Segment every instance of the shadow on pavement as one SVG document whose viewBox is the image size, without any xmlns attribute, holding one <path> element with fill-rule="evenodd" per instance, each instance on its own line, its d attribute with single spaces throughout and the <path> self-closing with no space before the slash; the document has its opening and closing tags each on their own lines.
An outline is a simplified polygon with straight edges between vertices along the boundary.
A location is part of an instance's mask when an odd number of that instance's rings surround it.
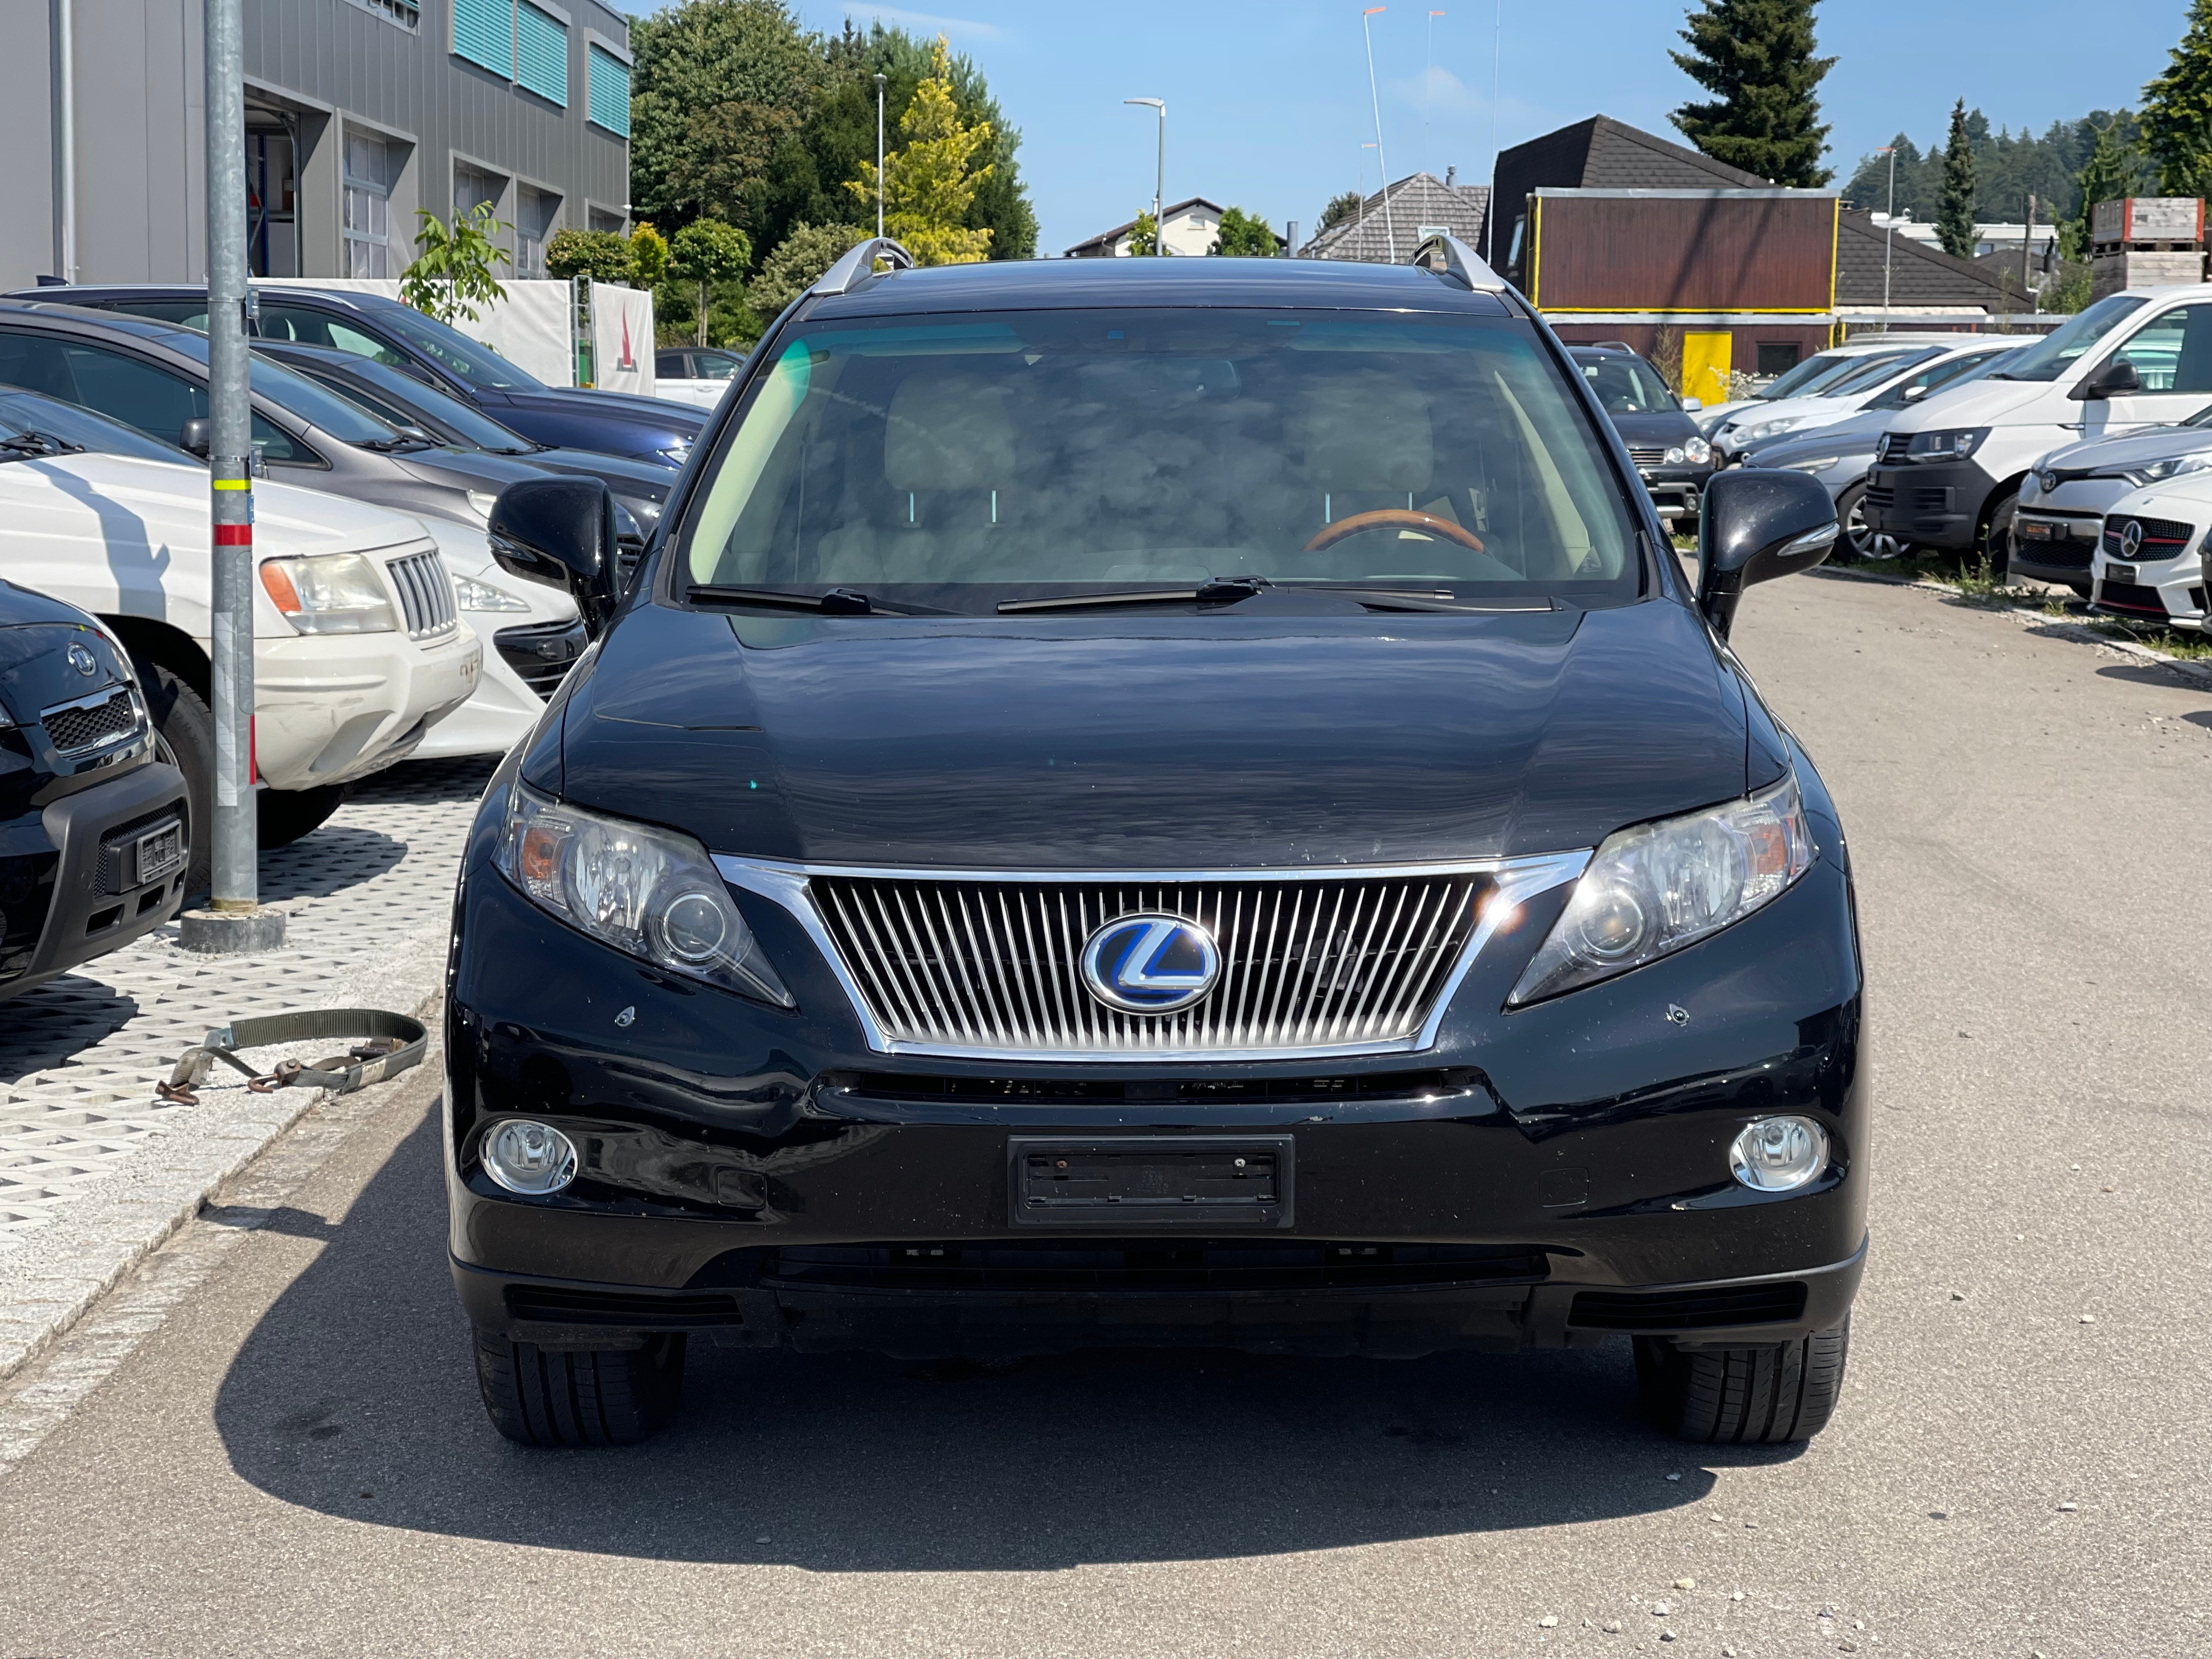
<svg viewBox="0 0 2212 1659">
<path fill-rule="evenodd" d="M 0 1003 L 0 1082 L 12 1083 L 26 1076 L 61 1066 L 125 1027 L 140 1012 L 137 1000 L 94 976 L 100 968 L 97 958 L 75 973 L 63 975 L 18 997 Z"/>
<path fill-rule="evenodd" d="M 408 855 L 408 843 L 381 832 L 356 825 L 327 823 L 291 845 L 261 854 L 259 867 L 261 896 L 264 902 L 333 896 L 396 867 Z"/>
<path fill-rule="evenodd" d="M 1409 1362 L 1257 1358 L 1213 1352 L 1103 1351 L 1000 1367 L 720 1349 L 694 1338 L 684 1408 L 672 1428 L 644 1447 L 592 1452 L 531 1452 L 497 1437 L 477 1400 L 467 1334 L 447 1275 L 435 1107 L 356 1200 L 314 1263 L 287 1289 L 252 1331 L 219 1389 L 215 1422 L 239 1475 L 276 1499 L 354 1521 L 538 1547 L 687 1561 L 787 1564 L 818 1571 L 1033 1571 L 1085 1563 L 1239 1557 L 1608 1518 L 1680 1506 L 1711 1491 L 1711 1467 L 1787 1461 L 1794 1448 L 1688 1448 L 1659 1438 L 1636 1419 L 1627 1346 L 1516 1355 L 1452 1355 Z"/>
</svg>

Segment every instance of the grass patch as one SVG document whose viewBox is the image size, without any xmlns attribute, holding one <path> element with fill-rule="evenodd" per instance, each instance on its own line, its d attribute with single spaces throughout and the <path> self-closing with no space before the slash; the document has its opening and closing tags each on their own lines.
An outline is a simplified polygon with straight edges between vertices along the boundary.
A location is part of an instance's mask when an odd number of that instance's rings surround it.
<svg viewBox="0 0 2212 1659">
<path fill-rule="evenodd" d="M 2202 634 L 2136 625 L 2106 617 L 2098 617 L 2087 623 L 2092 629 L 2108 637 L 2124 640 L 2173 658 L 2187 660 L 2212 659 L 2212 641 Z"/>
</svg>

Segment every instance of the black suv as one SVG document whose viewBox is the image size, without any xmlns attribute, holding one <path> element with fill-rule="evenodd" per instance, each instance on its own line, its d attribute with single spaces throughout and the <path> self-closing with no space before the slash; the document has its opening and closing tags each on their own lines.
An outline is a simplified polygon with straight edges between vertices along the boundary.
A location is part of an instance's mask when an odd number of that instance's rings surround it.
<svg viewBox="0 0 2212 1659">
<path fill-rule="evenodd" d="M 132 940 L 173 918 L 184 898 L 191 830 L 185 778 L 163 758 L 126 655 L 88 614 L 45 595 L 0 580 L 0 998 L 13 996 Z"/>
<path fill-rule="evenodd" d="M 1569 346 L 1569 352 L 1625 443 L 1663 522 L 1674 532 L 1695 533 L 1703 489 L 1715 470 L 1715 457 L 1690 411 L 1651 365 L 1629 348 L 1615 342 Z"/>
<path fill-rule="evenodd" d="M 673 402 L 618 392 L 550 387 L 489 347 L 397 301 L 374 294 L 288 286 L 257 289 L 254 332 L 263 341 L 286 341 L 348 351 L 388 364 L 454 398 L 476 405 L 502 425 L 549 447 L 596 451 L 680 470 L 705 415 Z M 16 291 L 9 297 L 115 311 L 204 331 L 207 307 L 204 286 L 149 284 L 102 286 L 50 284 Z"/>
<path fill-rule="evenodd" d="M 1692 1439 L 1790 1441 L 1818 1431 L 1837 1402 L 1865 1241 L 1869 1115 L 1859 951 L 1844 836 L 1822 781 L 1723 643 L 1742 586 L 1818 563 L 1838 533 L 1826 493 L 1802 474 L 1735 470 L 1705 493 L 1700 584 L 1694 592 L 1589 382 L 1540 316 L 1456 242 L 1436 239 L 1412 267 L 1246 259 L 1034 262 L 913 270 L 895 243 L 864 244 L 781 319 L 712 421 L 631 589 L 617 597 L 610 503 L 590 479 L 512 485 L 492 515 L 502 564 L 575 591 L 596 644 L 489 787 L 464 857 L 447 1007 L 448 1235 L 486 1405 L 502 1433 L 538 1445 L 634 1439 L 674 1408 L 687 1341 L 990 1355 L 1107 1342 L 1387 1355 L 1634 1340 L 1644 1401 L 1657 1422 Z"/>
</svg>

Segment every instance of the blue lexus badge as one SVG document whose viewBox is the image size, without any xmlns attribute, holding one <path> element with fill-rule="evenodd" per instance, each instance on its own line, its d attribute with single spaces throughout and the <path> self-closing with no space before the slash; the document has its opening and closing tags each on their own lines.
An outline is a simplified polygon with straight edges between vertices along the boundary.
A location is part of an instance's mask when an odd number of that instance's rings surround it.
<svg viewBox="0 0 2212 1659">
<path fill-rule="evenodd" d="M 1127 1013 L 1156 1015 L 1173 1012 L 1197 1003 L 1213 988 L 1220 972 L 1220 955 L 1214 940 L 1206 929 L 1186 919 L 1168 915 L 1142 914 L 1121 916 L 1102 926 L 1087 939 L 1081 958 L 1082 975 L 1088 992 L 1101 1004 Z"/>
</svg>

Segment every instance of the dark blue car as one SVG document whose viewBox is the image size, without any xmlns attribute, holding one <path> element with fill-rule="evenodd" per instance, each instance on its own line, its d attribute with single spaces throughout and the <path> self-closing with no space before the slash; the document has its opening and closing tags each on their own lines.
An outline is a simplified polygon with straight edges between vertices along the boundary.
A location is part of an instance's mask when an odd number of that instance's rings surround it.
<svg viewBox="0 0 2212 1659">
<path fill-rule="evenodd" d="M 594 451 L 680 470 L 705 419 L 705 413 L 659 399 L 610 392 L 550 387 L 494 350 L 421 312 L 380 295 L 288 286 L 261 288 L 258 293 L 257 337 L 340 349 L 374 358 L 483 410 L 499 423 L 537 442 L 562 449 Z M 17 291 L 12 297 L 118 311 L 203 330 L 207 313 L 203 284 L 48 285 Z"/>
<path fill-rule="evenodd" d="M 1280 260 L 1093 260 L 912 269 L 894 243 L 856 250 L 781 319 L 713 418 L 631 588 L 621 592 L 605 487 L 573 477 L 513 485 L 494 511 L 493 544 L 511 573 L 571 586 L 597 642 L 489 787 L 464 859 L 447 1006 L 449 1248 L 492 1420 L 517 1441 L 569 1445 L 637 1438 L 675 1408 L 687 1341 L 995 1356 L 1100 1342 L 1382 1356 L 1632 1341 L 1654 1419 L 1693 1440 L 1792 1441 L 1816 1432 L 1837 1403 L 1866 1241 L 1868 1079 L 1850 874 L 1833 803 L 1723 642 L 1743 586 L 1820 562 L 1838 532 L 1826 493 L 1802 475 L 1742 471 L 1712 480 L 1694 591 L 1603 408 L 1546 324 L 1467 250 L 1439 239 L 1413 268 Z"/>
</svg>

